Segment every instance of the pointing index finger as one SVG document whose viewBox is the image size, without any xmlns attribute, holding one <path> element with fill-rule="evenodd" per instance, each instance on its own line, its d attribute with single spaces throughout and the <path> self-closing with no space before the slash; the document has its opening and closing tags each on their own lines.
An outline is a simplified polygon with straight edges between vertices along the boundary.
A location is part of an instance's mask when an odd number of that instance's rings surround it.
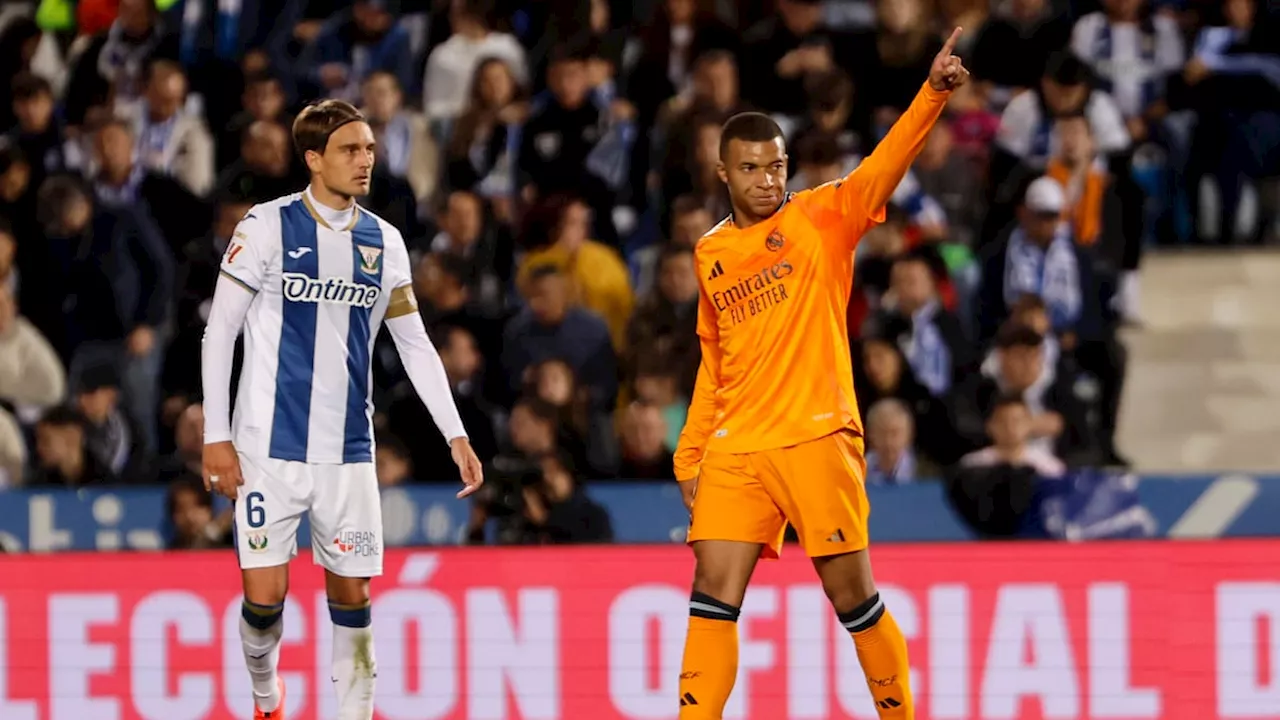
<svg viewBox="0 0 1280 720">
<path fill-rule="evenodd" d="M 943 48 L 940 53 L 943 57 L 947 57 L 952 54 L 959 37 L 962 32 L 962 27 L 956 27 L 951 34 L 945 43 Z"/>
</svg>

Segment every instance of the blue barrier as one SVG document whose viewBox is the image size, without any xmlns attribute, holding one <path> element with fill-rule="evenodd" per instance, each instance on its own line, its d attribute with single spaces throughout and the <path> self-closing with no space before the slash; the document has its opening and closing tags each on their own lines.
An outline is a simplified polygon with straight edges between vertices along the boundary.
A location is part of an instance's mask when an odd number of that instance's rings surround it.
<svg viewBox="0 0 1280 720">
<path fill-rule="evenodd" d="M 164 513 L 164 488 L 152 487 L 99 490 L 24 490 L 0 492 L 0 544 L 13 551 L 158 549 L 164 547 L 169 530 Z M 1225 475 L 1216 477 L 1144 477 L 1138 489 L 1143 503 L 1158 522 L 1159 536 L 1176 538 L 1280 536 L 1280 476 Z M 922 483 L 905 487 L 869 487 L 872 537 L 878 542 L 965 541 L 974 537 L 949 508 L 940 484 Z M 619 481 L 596 483 L 589 494 L 610 512 L 617 541 L 634 543 L 682 541 L 687 519 L 674 483 Z M 384 490 L 383 502 L 386 543 L 392 546 L 451 544 L 459 542 L 469 517 L 469 503 L 454 499 L 454 487 L 413 486 Z M 309 526 L 304 522 L 299 539 L 301 545 L 309 545 Z"/>
</svg>

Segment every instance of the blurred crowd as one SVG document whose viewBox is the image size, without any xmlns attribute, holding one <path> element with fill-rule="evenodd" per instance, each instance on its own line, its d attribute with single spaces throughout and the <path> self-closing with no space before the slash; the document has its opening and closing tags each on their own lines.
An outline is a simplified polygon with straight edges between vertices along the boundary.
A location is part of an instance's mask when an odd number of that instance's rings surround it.
<svg viewBox="0 0 1280 720">
<path fill-rule="evenodd" d="M 348 0 L 45 0 L 7 3 L 0 12 L 0 130 L 0 487 L 170 482 L 172 514 L 198 539 L 209 500 L 198 490 L 202 424 L 199 390 L 200 341 L 219 262 L 236 224 L 253 204 L 299 190 L 307 180 L 290 142 L 291 115 L 314 98 L 343 98 L 363 108 L 378 138 L 379 160 L 366 206 L 402 229 L 416 265 L 415 291 L 490 482 L 474 508 L 474 528 L 500 517 L 504 540 L 554 542 L 608 538 L 608 519 L 583 490 L 584 483 L 618 477 L 667 479 L 697 367 L 695 242 L 730 210 L 715 168 L 720 126 L 729 115 L 749 108 L 773 113 L 787 134 L 793 191 L 832 180 L 856 167 L 913 98 L 949 29 L 964 27 L 959 51 L 976 80 L 957 93 L 879 226 L 860 245 L 849 320 L 868 451 L 868 482 L 898 484 L 937 477 L 948 468 L 1016 467 L 1050 478 L 1076 466 L 1124 466 L 1114 435 L 1127 363 L 1119 329 L 1140 323 L 1139 268 L 1143 248 L 1157 243 L 1257 244 L 1274 241 L 1280 156 L 1280 27 L 1266 0 Z M 384 484 L 457 479 L 447 449 L 409 385 L 392 346 L 374 353 L 380 479 Z"/>
</svg>

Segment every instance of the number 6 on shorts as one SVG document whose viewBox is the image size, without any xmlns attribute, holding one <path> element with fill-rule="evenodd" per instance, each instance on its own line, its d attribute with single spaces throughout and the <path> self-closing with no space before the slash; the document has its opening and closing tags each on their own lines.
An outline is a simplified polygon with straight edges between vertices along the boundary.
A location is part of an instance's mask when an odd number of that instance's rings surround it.
<svg viewBox="0 0 1280 720">
<path fill-rule="evenodd" d="M 249 527 L 255 529 L 263 527 L 266 523 L 265 510 L 262 504 L 265 498 L 261 492 L 250 492 L 246 497 L 246 505 L 247 523 Z"/>
</svg>

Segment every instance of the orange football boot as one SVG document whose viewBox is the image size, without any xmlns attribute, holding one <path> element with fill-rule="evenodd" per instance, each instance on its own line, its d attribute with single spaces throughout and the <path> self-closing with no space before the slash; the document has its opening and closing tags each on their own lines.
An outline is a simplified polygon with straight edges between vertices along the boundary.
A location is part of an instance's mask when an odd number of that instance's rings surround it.
<svg viewBox="0 0 1280 720">
<path fill-rule="evenodd" d="M 270 712 L 265 712 L 255 705 L 254 720 L 282 720 L 286 717 L 285 712 L 285 686 L 282 679 L 278 678 L 277 683 L 279 693 L 280 701 L 276 709 Z"/>
</svg>

